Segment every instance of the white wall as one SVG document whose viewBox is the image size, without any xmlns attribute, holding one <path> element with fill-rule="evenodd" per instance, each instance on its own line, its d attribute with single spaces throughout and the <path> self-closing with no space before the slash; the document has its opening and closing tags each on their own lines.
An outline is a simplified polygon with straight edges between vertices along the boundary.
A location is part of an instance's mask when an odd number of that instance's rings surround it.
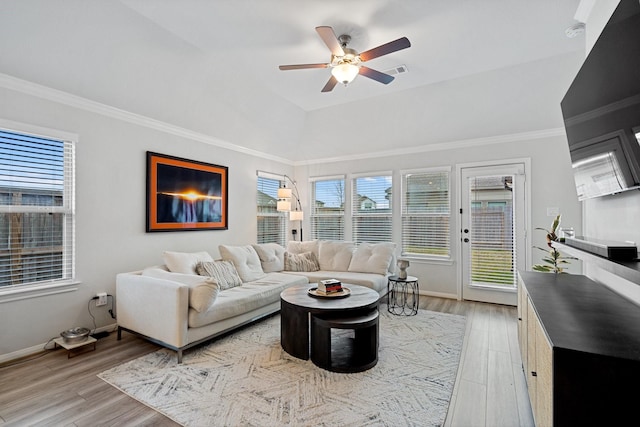
<svg viewBox="0 0 640 427">
<path fill-rule="evenodd" d="M 546 207 L 558 207 L 564 216 L 564 224 L 572 224 L 580 232 L 580 213 L 575 198 L 566 141 L 561 132 L 555 131 L 513 135 L 469 141 L 453 141 L 432 151 L 403 155 L 386 155 L 369 158 L 353 157 L 334 162 L 322 162 L 297 166 L 296 170 L 289 164 L 218 147 L 8 89 L 0 89 L 0 119 L 72 132 L 80 137 L 77 147 L 77 277 L 81 281 L 76 291 L 9 302 L 0 299 L 0 322 L 4 325 L 0 339 L 0 355 L 17 354 L 27 349 L 34 349 L 72 326 L 94 327 L 87 310 L 87 302 L 98 292 L 115 293 L 115 274 L 161 263 L 162 250 L 190 251 L 205 250 L 218 257 L 217 244 L 243 244 L 255 242 L 255 176 L 257 169 L 296 176 L 304 203 L 308 204 L 308 177 L 394 169 L 397 180 L 401 169 L 441 166 L 451 166 L 454 173 L 456 164 L 481 161 L 531 157 L 532 225 L 546 227 L 551 221 L 546 215 Z M 145 156 L 147 150 L 229 166 L 229 231 L 145 233 Z M 457 296 L 457 263 L 455 256 L 459 233 L 452 226 L 453 264 L 412 263 L 411 274 L 419 276 L 422 290 L 434 295 Z M 99 327 L 113 323 L 104 308 L 91 308 Z M 453 176 L 452 199 L 457 205 L 457 177 Z M 544 235 L 533 235 L 533 244 L 544 244 Z M 309 230 L 308 215 L 304 230 Z M 533 254 L 533 264 L 540 259 Z"/>
<path fill-rule="evenodd" d="M 0 119 L 70 132 L 79 136 L 77 147 L 77 174 L 76 273 L 80 283 L 76 291 L 7 302 L 7 298 L 0 298 L 0 356 L 39 346 L 68 328 L 76 326 L 94 327 L 86 305 L 92 296 L 102 291 L 115 295 L 115 274 L 162 263 L 161 255 L 163 250 L 188 251 L 207 251 L 218 258 L 218 244 L 254 244 L 256 237 L 256 210 L 255 206 L 256 170 L 290 174 L 294 171 L 291 165 L 230 150 L 141 126 L 6 89 L 0 89 Z M 229 230 L 208 231 L 145 233 L 145 184 L 146 150 L 223 165 L 229 167 Z M 104 308 L 93 308 L 98 327 L 114 323 Z"/>
<path fill-rule="evenodd" d="M 408 270 L 410 274 L 418 277 L 421 291 L 428 294 L 456 298 L 458 294 L 458 278 L 459 261 L 456 257 L 461 233 L 455 228 L 460 196 L 457 190 L 459 179 L 455 174 L 457 164 L 520 158 L 531 158 L 531 170 L 528 178 L 531 182 L 531 226 L 549 228 L 553 218 L 547 216 L 547 207 L 556 207 L 563 215 L 563 225 L 572 226 L 580 233 L 582 225 L 580 207 L 577 199 L 565 135 L 557 131 L 555 136 L 542 136 L 538 134 L 516 135 L 471 142 L 467 141 L 449 142 L 452 148 L 401 155 L 389 155 L 374 158 L 358 157 L 349 158 L 342 161 L 309 164 L 296 167 L 296 177 L 300 187 L 306 187 L 305 194 L 310 187 L 308 178 L 393 170 L 395 194 L 399 194 L 400 170 L 430 167 L 450 166 L 452 171 L 451 197 L 452 203 L 451 251 L 453 259 L 451 264 L 412 260 Z M 543 252 L 531 250 L 531 245 L 545 246 L 545 234 L 540 231 L 534 231 L 527 246 L 530 251 L 527 266 L 540 262 Z M 305 199 L 307 211 L 310 202 Z M 400 240 L 397 232 L 396 241 Z"/>
<path fill-rule="evenodd" d="M 447 144 L 453 141 L 514 134 L 563 127 L 560 103 L 575 74 L 582 59 L 581 52 L 531 62 L 510 67 L 467 76 L 361 102 L 342 105 L 315 111 L 307 115 L 303 137 L 306 144 L 299 151 L 302 159 L 330 158 L 340 156 L 367 153 L 367 147 L 384 147 L 395 150 L 429 144 Z"/>
<path fill-rule="evenodd" d="M 81 282 L 76 291 L 55 295 L 0 303 L 0 322 L 15 326 L 1 329 L 0 356 L 37 346 L 72 326 L 93 326 L 87 310 L 87 301 L 99 291 L 114 293 L 114 280 L 117 273 L 160 263 L 162 250 L 190 251 L 207 250 L 217 257 L 217 244 L 247 244 L 255 241 L 255 174 L 257 169 L 295 176 L 299 184 L 302 201 L 308 205 L 308 177 L 385 170 L 393 170 L 398 180 L 400 170 L 436 166 L 451 166 L 454 173 L 456 164 L 531 157 L 531 226 L 547 227 L 551 220 L 546 214 L 546 207 L 557 207 L 564 216 L 563 223 L 581 231 L 581 220 L 572 179 L 566 141 L 560 129 L 562 125 L 559 104 L 576 66 L 575 54 L 450 81 L 384 99 L 363 102 L 309 113 L 304 119 L 292 113 L 293 138 L 300 135 L 294 158 L 317 159 L 318 154 L 335 159 L 296 164 L 295 170 L 289 162 L 253 152 L 231 150 L 204 143 L 185 132 L 177 134 L 143 126 L 127 120 L 78 108 L 72 103 L 58 102 L 55 94 L 46 99 L 30 95 L 30 89 L 0 89 L 0 118 L 79 134 L 77 152 L 77 275 Z M 229 166 L 229 231 L 144 233 L 145 154 L 147 150 Z M 452 226 L 453 264 L 412 263 L 410 273 L 419 276 L 422 289 L 434 295 L 456 296 L 458 262 L 455 258 L 459 233 Z M 228 115 L 211 129 L 194 129 L 232 142 L 233 130 L 244 122 Z M 268 153 L 274 137 L 287 129 L 288 124 L 272 119 L 261 151 Z M 384 141 L 391 151 L 372 155 L 367 148 L 372 138 Z M 259 125 L 239 133 L 237 137 L 254 141 L 260 138 Z M 112 323 L 103 308 L 96 318 L 98 327 Z M 532 235 L 531 242 L 537 245 L 545 244 L 542 232 Z M 322 147 L 313 158 L 305 149 L 309 144 Z M 395 150 L 422 144 L 425 149 L 421 152 Z M 507 116 L 497 107 L 506 104 L 513 108 Z M 454 204 L 458 199 L 455 175 L 452 184 Z M 533 254 L 530 264 L 539 262 L 540 255 Z M 308 238 L 308 214 L 304 229 Z"/>
<path fill-rule="evenodd" d="M 296 166 L 296 177 L 299 183 L 306 183 L 309 177 L 393 170 L 396 182 L 400 179 L 399 169 L 450 166 L 453 173 L 457 164 L 530 157 L 531 161 L 531 226 L 549 228 L 553 218 L 546 216 L 546 207 L 557 208 L 563 215 L 563 226 L 572 226 L 580 233 L 582 228 L 581 215 L 575 189 L 560 107 L 560 103 L 581 62 L 581 54 L 570 54 L 477 74 L 418 88 L 402 93 L 315 111 L 307 115 L 303 138 L 307 146 L 300 149 L 303 157 L 312 151 L 317 156 L 324 157 L 324 161 L 314 160 Z M 421 290 L 433 294 L 453 297 L 457 295 L 459 261 L 455 257 L 460 236 L 453 226 L 451 232 L 453 264 L 438 264 L 414 261 L 408 270 L 420 279 Z M 544 246 L 544 232 L 530 230 L 530 245 Z M 389 150 L 383 154 L 369 152 L 366 148 L 371 141 L 377 147 L 382 141 Z M 458 177 L 453 176 L 452 199 L 456 213 L 459 196 L 456 188 Z M 544 253 L 536 250 L 530 254 L 532 264 L 539 263 Z M 573 262 L 570 272 L 581 271 L 580 262 Z M 423 146 L 430 151 L 417 152 L 410 147 Z"/>
</svg>

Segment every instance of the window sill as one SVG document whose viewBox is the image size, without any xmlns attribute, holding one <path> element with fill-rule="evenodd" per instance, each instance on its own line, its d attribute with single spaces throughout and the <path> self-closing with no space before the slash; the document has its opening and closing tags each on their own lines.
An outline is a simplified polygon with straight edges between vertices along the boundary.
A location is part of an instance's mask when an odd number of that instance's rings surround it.
<svg viewBox="0 0 640 427">
<path fill-rule="evenodd" d="M 15 287 L 11 287 L 7 289 L 0 288 L 0 304 L 33 298 L 64 293 L 73 292 L 77 290 L 77 285 L 82 283 L 76 280 L 70 281 L 51 283 L 44 283 L 36 285 L 27 285 Z"/>
<path fill-rule="evenodd" d="M 410 256 L 404 255 L 406 256 L 399 256 L 398 259 L 406 259 L 411 262 L 427 264 L 448 265 L 453 265 L 454 261 L 450 258 L 446 259 L 438 258 L 434 258 L 415 256 Z"/>
</svg>

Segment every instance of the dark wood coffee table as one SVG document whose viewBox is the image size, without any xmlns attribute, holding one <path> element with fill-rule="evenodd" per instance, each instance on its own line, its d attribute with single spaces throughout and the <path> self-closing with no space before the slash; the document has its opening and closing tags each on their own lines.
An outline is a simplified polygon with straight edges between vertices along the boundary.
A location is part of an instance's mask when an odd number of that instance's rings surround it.
<svg viewBox="0 0 640 427">
<path fill-rule="evenodd" d="M 311 315 L 329 319 L 347 319 L 370 315 L 373 310 L 377 312 L 380 295 L 375 291 L 367 287 L 351 284 L 343 283 L 343 287 L 349 288 L 351 292 L 349 296 L 342 298 L 321 298 L 313 297 L 308 294 L 309 289 L 316 287 L 316 284 L 290 287 L 281 293 L 281 345 L 286 352 L 295 357 L 305 360 L 309 359 L 310 353 L 309 319 Z"/>
</svg>

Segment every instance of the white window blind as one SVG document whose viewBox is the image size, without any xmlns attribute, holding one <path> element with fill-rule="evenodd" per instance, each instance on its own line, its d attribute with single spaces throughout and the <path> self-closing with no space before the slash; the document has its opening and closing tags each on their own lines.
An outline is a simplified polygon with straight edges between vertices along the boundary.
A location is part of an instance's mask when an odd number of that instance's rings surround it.
<svg viewBox="0 0 640 427">
<path fill-rule="evenodd" d="M 312 182 L 312 197 L 313 203 L 311 215 L 311 226 L 312 230 L 311 235 L 312 239 L 327 240 L 344 240 L 344 215 L 345 193 L 345 178 L 333 178 L 331 179 L 319 179 Z"/>
<path fill-rule="evenodd" d="M 259 175 L 257 179 L 257 243 L 277 243 L 286 247 L 287 233 L 287 212 L 277 212 L 277 191 L 281 184 L 281 180 L 265 177 Z"/>
<path fill-rule="evenodd" d="M 357 243 L 366 242 L 392 242 L 392 175 L 387 175 L 357 177 L 352 180 L 352 225 L 353 241 Z"/>
<path fill-rule="evenodd" d="M 484 176 L 472 178 L 470 182 L 471 244 L 471 283 L 478 284 L 501 285 L 512 286 L 516 283 L 514 218 L 513 205 L 513 176 Z"/>
<path fill-rule="evenodd" d="M 59 140 L 0 130 L 0 289 L 46 282 L 71 281 L 74 277 L 75 239 L 74 166 L 75 156 L 73 142 Z"/>
<path fill-rule="evenodd" d="M 401 176 L 403 180 L 402 217 L 402 255 L 434 257 L 450 259 L 450 212 L 449 171 L 439 171 L 421 171 L 413 173 L 405 173 Z"/>
</svg>

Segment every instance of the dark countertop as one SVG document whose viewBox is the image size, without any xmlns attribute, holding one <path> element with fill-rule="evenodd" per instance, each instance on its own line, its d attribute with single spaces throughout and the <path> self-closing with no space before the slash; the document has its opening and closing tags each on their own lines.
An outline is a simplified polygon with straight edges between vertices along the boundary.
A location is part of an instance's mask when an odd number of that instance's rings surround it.
<svg viewBox="0 0 640 427">
<path fill-rule="evenodd" d="M 607 258 L 584 251 L 578 248 L 572 247 L 560 242 L 553 242 L 553 246 L 557 248 L 561 252 L 572 256 L 595 265 L 614 274 L 634 283 L 640 285 L 640 260 L 626 261 L 621 261 L 611 260 Z"/>
<path fill-rule="evenodd" d="M 582 275 L 544 273 L 536 272 L 519 272 L 548 339 L 555 348 L 591 353 L 632 360 L 640 361 L 640 307 L 604 286 Z"/>
</svg>

